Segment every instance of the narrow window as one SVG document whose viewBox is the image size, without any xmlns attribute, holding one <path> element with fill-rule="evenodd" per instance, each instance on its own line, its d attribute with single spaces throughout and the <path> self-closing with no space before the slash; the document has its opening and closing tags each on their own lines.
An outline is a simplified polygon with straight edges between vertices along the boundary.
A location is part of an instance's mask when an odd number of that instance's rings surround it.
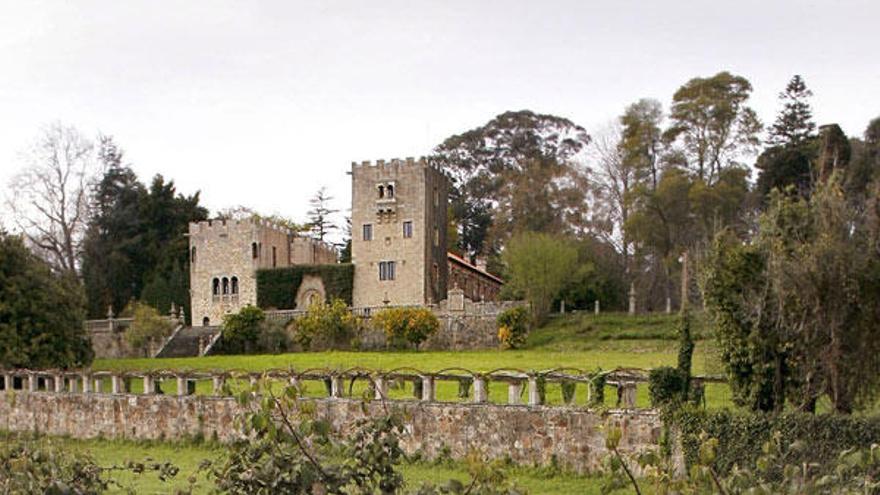
<svg viewBox="0 0 880 495">
<path fill-rule="evenodd" d="M 413 234 L 413 222 L 411 221 L 404 221 L 402 225 L 403 225 L 403 237 L 406 238 L 411 238 Z"/>
<path fill-rule="evenodd" d="M 209 326 L 210 324 L 210 320 L 207 316 L 203 318 L 202 322 L 202 326 Z"/>
<path fill-rule="evenodd" d="M 439 272 L 439 267 L 437 263 L 434 263 L 432 268 L 433 272 L 433 280 L 435 284 L 439 284 L 440 275 Z"/>
<path fill-rule="evenodd" d="M 274 269 L 277 265 L 276 247 L 274 245 L 272 248 L 272 266 Z"/>
<path fill-rule="evenodd" d="M 433 243 L 435 247 L 439 247 L 439 229 L 436 227 L 434 227 L 433 234 Z"/>
<path fill-rule="evenodd" d="M 389 281 L 395 279 L 395 261 L 384 261 L 379 263 L 379 277 L 380 281 Z"/>
<path fill-rule="evenodd" d="M 220 282 L 218 278 L 214 278 L 212 281 L 212 292 L 214 296 L 216 296 L 220 295 Z"/>
<path fill-rule="evenodd" d="M 394 198 L 394 186 L 391 184 L 390 183 L 387 187 L 387 196 L 389 199 Z"/>
<path fill-rule="evenodd" d="M 239 291 L 238 282 L 238 278 L 234 276 L 231 279 L 231 292 L 233 295 L 237 295 Z"/>
<path fill-rule="evenodd" d="M 379 185 L 378 188 L 378 195 L 380 199 L 384 198 L 385 196 L 385 189 L 384 185 Z"/>
<path fill-rule="evenodd" d="M 222 294 L 224 295 L 228 295 L 229 293 L 229 282 L 228 278 L 224 277 L 222 279 Z"/>
<path fill-rule="evenodd" d="M 439 192 L 437 187 L 435 186 L 433 189 L 433 197 L 434 205 L 435 207 L 439 207 Z"/>
<path fill-rule="evenodd" d="M 259 248 L 257 243 L 253 241 L 252 246 L 252 258 L 256 260 L 259 256 Z"/>
<path fill-rule="evenodd" d="M 191 262 L 194 264 L 196 261 L 196 247 L 192 247 L 191 250 Z"/>
<path fill-rule="evenodd" d="M 363 240 L 366 241 L 371 241 L 373 236 L 372 228 L 372 224 L 364 224 L 363 227 Z"/>
</svg>

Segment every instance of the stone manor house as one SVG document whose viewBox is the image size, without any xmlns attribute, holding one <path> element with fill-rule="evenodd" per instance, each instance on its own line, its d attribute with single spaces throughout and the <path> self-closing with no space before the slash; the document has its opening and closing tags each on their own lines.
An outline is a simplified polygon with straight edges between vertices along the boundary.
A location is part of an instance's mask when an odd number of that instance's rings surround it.
<svg viewBox="0 0 880 495">
<path fill-rule="evenodd" d="M 351 168 L 352 196 L 351 220 L 352 230 L 352 261 L 350 265 L 338 263 L 338 254 L 332 246 L 262 220 L 217 220 L 191 223 L 189 227 L 191 306 L 193 326 L 220 325 L 223 315 L 235 312 L 249 304 L 271 309 L 305 309 L 311 303 L 338 296 L 354 307 L 361 308 L 436 304 L 447 298 L 447 290 L 457 288 L 471 301 L 495 301 L 503 281 L 487 271 L 484 263 L 474 263 L 446 251 L 446 236 L 449 182 L 447 177 L 424 159 L 400 160 L 354 163 Z"/>
</svg>

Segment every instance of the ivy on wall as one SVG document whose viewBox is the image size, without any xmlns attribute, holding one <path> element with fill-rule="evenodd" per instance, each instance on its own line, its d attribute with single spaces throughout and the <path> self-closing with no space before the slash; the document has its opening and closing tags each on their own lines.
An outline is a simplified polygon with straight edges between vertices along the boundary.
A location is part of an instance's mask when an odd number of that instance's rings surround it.
<svg viewBox="0 0 880 495">
<path fill-rule="evenodd" d="M 257 305 L 264 309 L 306 309 L 304 308 L 295 308 L 295 297 L 304 277 L 310 275 L 318 276 L 322 280 L 328 301 L 337 298 L 343 300 L 347 305 L 352 305 L 352 293 L 354 269 L 353 264 L 329 264 L 325 265 L 299 265 L 291 267 L 257 270 Z"/>
</svg>

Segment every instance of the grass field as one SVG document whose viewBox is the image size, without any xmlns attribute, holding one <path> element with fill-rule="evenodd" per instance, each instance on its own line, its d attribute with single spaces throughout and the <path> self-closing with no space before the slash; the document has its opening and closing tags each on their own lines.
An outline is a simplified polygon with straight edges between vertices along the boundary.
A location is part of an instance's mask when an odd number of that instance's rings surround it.
<svg viewBox="0 0 880 495">
<path fill-rule="evenodd" d="M 358 367 L 386 371 L 403 368 L 413 368 L 424 371 L 437 371 L 453 368 L 484 372 L 500 369 L 508 369 L 526 371 L 570 367 L 591 371 L 629 367 L 649 369 L 659 366 L 676 364 L 675 316 L 658 315 L 644 316 L 575 314 L 553 319 L 544 327 L 532 332 L 524 349 L 445 352 L 326 352 L 239 356 L 211 356 L 194 358 L 97 360 L 92 367 L 97 370 L 138 371 L 165 369 L 186 370 L 227 370 L 256 371 L 291 368 L 301 370 L 320 368 L 342 370 Z M 694 372 L 698 374 L 719 373 L 709 340 L 699 340 L 694 358 Z M 706 397 L 709 408 L 728 407 L 730 394 L 727 385 L 709 384 Z M 457 383 L 439 382 L 437 388 L 437 399 L 443 401 L 458 401 Z M 506 384 L 494 383 L 489 386 L 490 401 L 503 402 L 507 400 Z M 552 384 L 547 389 L 548 404 L 562 404 L 561 386 Z M 646 385 L 638 386 L 637 404 L 642 408 L 650 405 Z M 315 396 L 325 394 L 323 383 L 306 383 L 307 394 Z M 392 398 L 412 398 L 412 392 L 404 387 L 389 391 Z M 707 334 L 701 316 L 697 315 L 694 326 L 695 336 L 700 337 Z M 583 404 L 586 399 L 586 385 L 578 385 L 575 402 Z M 196 393 L 207 394 L 212 389 L 208 381 L 199 381 Z M 616 399 L 614 391 L 610 389 L 606 393 L 606 405 L 613 406 Z M 367 387 L 364 382 L 353 387 L 356 395 Z M 132 391 L 139 392 L 139 383 L 134 382 Z"/>
<path fill-rule="evenodd" d="M 123 485 L 123 489 L 114 490 L 109 493 L 124 493 L 124 489 L 130 488 L 139 494 L 159 494 L 172 493 L 175 488 L 187 488 L 189 476 L 196 476 L 195 494 L 210 494 L 212 483 L 206 476 L 198 473 L 198 466 L 203 460 L 222 461 L 223 447 L 211 444 L 144 442 L 98 440 L 84 441 L 58 438 L 49 440 L 66 450 L 86 452 L 100 465 L 105 467 L 123 464 L 129 460 L 137 462 L 148 460 L 159 462 L 170 462 L 180 468 L 180 472 L 173 480 L 162 482 L 155 473 L 136 475 L 123 471 L 112 476 Z M 601 479 L 543 469 L 514 467 L 509 470 L 510 479 L 533 495 L 600 494 Z M 449 461 L 437 464 L 424 462 L 402 464 L 400 468 L 409 489 L 414 489 L 425 483 L 441 484 L 451 479 L 466 481 L 469 477 L 463 464 Z M 622 495 L 630 492 L 620 491 L 614 493 Z"/>
</svg>

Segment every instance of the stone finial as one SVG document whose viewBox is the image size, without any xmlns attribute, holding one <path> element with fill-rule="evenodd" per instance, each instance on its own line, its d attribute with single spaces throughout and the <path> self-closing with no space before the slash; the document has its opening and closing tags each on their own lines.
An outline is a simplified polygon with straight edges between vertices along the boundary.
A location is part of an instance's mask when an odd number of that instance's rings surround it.
<svg viewBox="0 0 880 495">
<path fill-rule="evenodd" d="M 633 316 L 636 312 L 636 292 L 634 284 L 631 284 L 629 294 L 629 304 L 628 313 Z"/>
<path fill-rule="evenodd" d="M 177 317 L 177 310 L 176 306 L 174 302 L 171 302 L 170 308 L 169 311 L 169 315 L 172 319 Z"/>
<path fill-rule="evenodd" d="M 107 317 L 110 321 L 111 320 L 114 318 L 114 314 L 113 310 L 112 305 L 108 305 Z"/>
</svg>

